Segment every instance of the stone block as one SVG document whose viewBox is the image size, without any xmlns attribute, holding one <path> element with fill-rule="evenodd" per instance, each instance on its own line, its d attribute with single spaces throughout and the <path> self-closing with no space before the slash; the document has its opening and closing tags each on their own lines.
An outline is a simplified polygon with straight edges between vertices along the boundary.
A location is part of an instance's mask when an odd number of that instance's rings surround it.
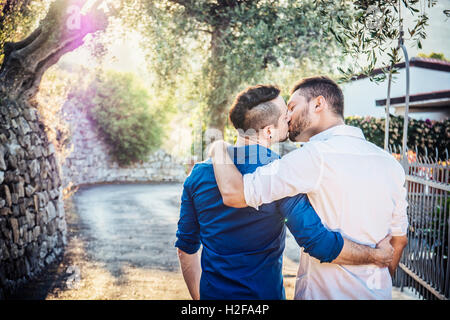
<svg viewBox="0 0 450 320">
<path fill-rule="evenodd" d="M 11 200 L 13 204 L 18 204 L 19 199 L 19 195 L 16 193 L 12 193 L 11 196 Z"/>
<path fill-rule="evenodd" d="M 10 253 L 12 259 L 16 259 L 20 257 L 18 246 L 16 244 L 12 244 L 11 246 Z"/>
<path fill-rule="evenodd" d="M 23 136 L 32 131 L 27 121 L 22 117 L 18 117 L 18 124 L 21 135 L 23 135 Z"/>
<path fill-rule="evenodd" d="M 37 195 L 38 203 L 37 209 L 38 207 L 38 209 L 43 208 L 44 208 L 48 200 L 46 198 L 44 192 L 39 192 L 35 195 Z"/>
<path fill-rule="evenodd" d="M 35 192 L 35 188 L 31 185 L 28 184 L 25 188 L 25 195 L 26 193 L 27 197 L 31 197 L 34 193 Z"/>
<path fill-rule="evenodd" d="M 46 266 L 50 265 L 54 260 L 54 256 L 55 255 L 51 254 L 49 255 L 45 258 L 45 262 Z"/>
<path fill-rule="evenodd" d="M 67 230 L 67 224 L 65 220 L 66 219 L 58 219 L 58 228 L 61 232 L 65 233 Z"/>
<path fill-rule="evenodd" d="M 55 220 L 51 220 L 46 226 L 47 226 L 47 234 L 48 236 L 52 236 L 55 232 L 56 231 Z M 51 246 L 51 242 L 49 242 L 50 244 L 50 248 Z"/>
<path fill-rule="evenodd" d="M 41 244 L 39 251 L 39 256 L 42 260 L 43 259 L 47 256 L 48 250 L 47 246 L 48 246 L 47 242 L 45 241 L 44 240 Z"/>
<path fill-rule="evenodd" d="M 14 217 L 19 217 L 20 215 L 20 208 L 19 206 L 14 204 L 12 207 L 12 213 Z"/>
<path fill-rule="evenodd" d="M 27 171 L 26 173 L 25 171 L 24 176 L 24 180 L 26 184 L 30 184 L 30 177 Z"/>
<path fill-rule="evenodd" d="M 11 126 L 13 129 L 17 129 L 18 127 L 18 125 L 15 119 L 11 119 Z"/>
<path fill-rule="evenodd" d="M 6 245 L 4 241 L 1 241 L 0 244 L 0 248 L 1 254 L 0 261 L 2 260 L 6 260 L 10 258 L 10 253 L 7 246 Z"/>
<path fill-rule="evenodd" d="M 31 227 L 29 228 L 33 228 L 36 224 L 35 214 L 31 213 L 30 210 L 26 210 L 25 216 L 26 218 L 27 224 Z"/>
<path fill-rule="evenodd" d="M 48 148 L 48 154 L 51 155 L 49 154 L 54 154 L 55 152 L 55 148 L 53 144 L 51 143 L 49 143 Z"/>
<path fill-rule="evenodd" d="M 8 162 L 9 166 L 13 168 L 14 169 L 18 169 L 18 161 L 16 155 L 12 154 L 10 154 L 8 158 Z"/>
<path fill-rule="evenodd" d="M 31 230 L 24 230 L 24 237 L 25 243 L 29 243 L 33 241 L 33 237 L 32 232 Z"/>
<path fill-rule="evenodd" d="M 12 214 L 12 212 L 10 208 L 8 207 L 2 207 L 4 208 L 0 208 L 0 216 L 7 216 L 11 214 Z"/>
<path fill-rule="evenodd" d="M 36 193 L 33 197 L 34 206 L 35 212 L 38 212 L 39 208 L 39 198 L 37 194 Z"/>
<path fill-rule="evenodd" d="M 34 150 L 35 155 L 38 159 L 39 158 L 43 156 L 43 148 L 41 146 L 37 146 Z"/>
<path fill-rule="evenodd" d="M 39 236 L 40 236 L 41 232 L 40 226 L 35 226 L 33 229 L 33 241 L 37 241 Z"/>
<path fill-rule="evenodd" d="M 13 235 L 13 239 L 14 243 L 18 243 L 19 241 L 20 236 L 19 231 L 19 227 L 18 220 L 16 218 L 12 218 L 8 221 L 10 221 L 10 223 Z"/>
<path fill-rule="evenodd" d="M 28 108 L 24 110 L 23 113 L 24 118 L 29 121 L 35 121 L 37 120 L 36 111 L 35 109 Z"/>
<path fill-rule="evenodd" d="M 8 207 L 11 207 L 12 206 L 12 202 L 11 195 L 9 188 L 6 184 L 4 187 L 4 191 L 6 203 Z"/>
<path fill-rule="evenodd" d="M 40 208 L 37 214 L 37 217 L 39 217 L 39 225 L 40 225 L 42 230 L 43 230 L 45 226 L 48 222 L 49 221 L 48 217 L 47 208 Z M 44 231 L 43 232 L 44 234 Z"/>
<path fill-rule="evenodd" d="M 26 172 L 27 170 L 27 164 L 26 160 L 23 159 L 19 161 L 18 164 L 18 168 L 20 171 L 21 172 Z"/>
<path fill-rule="evenodd" d="M 57 214 L 56 209 L 52 201 L 49 201 L 47 207 L 47 212 L 48 220 L 51 221 L 55 218 L 56 218 Z"/>
<path fill-rule="evenodd" d="M 49 191 L 50 199 L 52 199 L 52 200 L 57 198 L 59 195 L 59 190 L 57 189 L 52 189 L 50 190 Z"/>
<path fill-rule="evenodd" d="M 29 163 L 30 173 L 31 178 L 33 178 L 37 176 L 40 171 L 40 166 L 38 160 L 34 159 Z"/>
<path fill-rule="evenodd" d="M 19 198 L 23 197 L 25 196 L 24 181 L 21 181 L 13 185 L 13 192 L 16 193 Z M 21 180 L 23 180 L 22 178 Z"/>
<path fill-rule="evenodd" d="M 23 216 L 24 217 L 26 213 L 27 208 L 26 207 L 25 201 L 24 200 L 26 199 L 22 198 L 20 199 L 19 200 L 19 208 L 20 216 Z"/>
<path fill-rule="evenodd" d="M 64 218 L 65 216 L 64 203 L 62 199 L 60 197 L 56 203 L 57 215 L 60 218 Z"/>
</svg>

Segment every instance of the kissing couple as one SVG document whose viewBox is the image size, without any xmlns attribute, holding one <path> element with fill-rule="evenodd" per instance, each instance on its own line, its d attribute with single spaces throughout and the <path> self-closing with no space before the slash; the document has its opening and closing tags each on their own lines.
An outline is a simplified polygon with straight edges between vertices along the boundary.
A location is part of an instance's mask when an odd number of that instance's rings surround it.
<svg viewBox="0 0 450 320">
<path fill-rule="evenodd" d="M 250 87 L 239 93 L 230 109 L 229 118 L 239 133 L 235 146 L 217 140 L 209 149 L 210 158 L 195 165 L 184 183 L 178 226 L 176 246 L 183 276 L 193 299 L 252 299 L 285 299 L 282 270 L 282 259 L 285 246 L 286 228 L 290 230 L 301 250 L 295 289 L 295 299 L 385 299 L 392 299 L 392 279 L 407 241 L 406 233 L 408 225 L 405 180 L 405 173 L 399 162 L 389 153 L 366 140 L 361 129 L 344 124 L 344 96 L 339 86 L 328 77 L 317 76 L 303 79 L 294 85 L 287 105 L 276 86 L 258 85 Z M 305 144 L 281 157 L 269 148 L 274 144 L 288 139 Z"/>
</svg>

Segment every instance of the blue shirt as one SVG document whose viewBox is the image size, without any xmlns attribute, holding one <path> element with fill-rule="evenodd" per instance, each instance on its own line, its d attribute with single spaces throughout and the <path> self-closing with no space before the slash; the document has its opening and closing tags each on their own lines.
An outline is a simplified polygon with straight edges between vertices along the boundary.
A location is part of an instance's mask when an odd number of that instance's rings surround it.
<svg viewBox="0 0 450 320">
<path fill-rule="evenodd" d="M 327 230 L 312 207 L 306 195 L 302 194 L 282 199 L 272 203 L 261 205 L 258 211 L 250 207 L 242 208 L 234 208 L 224 205 L 215 178 L 211 159 L 195 165 L 184 184 L 180 214 L 178 225 L 176 247 L 189 254 L 197 252 L 202 244 L 200 294 L 200 299 L 285 299 L 282 272 L 282 258 L 285 245 L 286 225 L 298 243 L 312 256 L 323 262 L 330 262 L 338 256 L 343 246 L 343 239 L 340 233 Z M 250 145 L 248 146 L 231 148 L 236 166 L 242 174 L 253 172 L 258 167 L 279 158 L 276 153 L 260 145 Z"/>
</svg>

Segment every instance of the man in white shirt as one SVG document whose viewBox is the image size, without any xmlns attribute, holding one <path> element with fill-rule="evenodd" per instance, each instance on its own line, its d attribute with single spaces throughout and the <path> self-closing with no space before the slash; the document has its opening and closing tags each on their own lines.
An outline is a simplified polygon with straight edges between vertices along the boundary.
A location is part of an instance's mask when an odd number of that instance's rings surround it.
<svg viewBox="0 0 450 320">
<path fill-rule="evenodd" d="M 346 237 L 358 243 L 373 246 L 388 234 L 392 235 L 391 243 L 394 248 L 394 258 L 389 268 L 380 268 L 374 265 L 353 266 L 322 263 L 302 251 L 300 260 L 295 291 L 295 299 L 392 299 L 392 275 L 397 267 L 403 250 L 407 243 L 406 232 L 408 224 L 406 212 L 407 207 L 404 170 L 395 158 L 385 151 L 366 140 L 361 130 L 344 124 L 343 109 L 343 94 L 338 85 L 327 77 L 312 77 L 304 79 L 295 85 L 288 106 L 290 119 L 289 128 L 289 136 L 292 141 L 306 142 L 302 147 L 267 165 L 259 167 L 254 173 L 241 175 L 225 151 L 226 143 L 217 142 L 211 149 L 216 179 L 225 204 L 234 207 L 257 206 L 301 193 L 306 193 L 312 205 L 327 228 L 340 232 Z"/>
</svg>

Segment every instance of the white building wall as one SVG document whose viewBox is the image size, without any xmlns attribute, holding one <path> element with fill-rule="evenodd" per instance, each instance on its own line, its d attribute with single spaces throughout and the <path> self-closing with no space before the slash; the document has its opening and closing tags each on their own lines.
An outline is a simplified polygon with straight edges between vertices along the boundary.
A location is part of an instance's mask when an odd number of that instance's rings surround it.
<svg viewBox="0 0 450 320">
<path fill-rule="evenodd" d="M 344 116 L 366 116 L 385 117 L 384 107 L 376 107 L 375 101 L 381 99 L 386 99 L 387 95 L 387 89 L 388 81 L 378 84 L 371 82 L 368 78 L 364 78 L 341 85 L 344 95 Z M 426 93 L 431 91 L 450 90 L 450 72 L 432 70 L 413 66 L 410 69 L 410 94 Z M 396 75 L 391 87 L 391 98 L 404 96 L 406 92 L 406 73 L 404 68 L 399 70 L 399 74 Z M 411 114 L 411 117 L 423 119 L 427 118 L 436 117 L 432 114 L 421 113 L 417 115 Z M 393 109 L 390 114 L 394 114 Z"/>
</svg>

